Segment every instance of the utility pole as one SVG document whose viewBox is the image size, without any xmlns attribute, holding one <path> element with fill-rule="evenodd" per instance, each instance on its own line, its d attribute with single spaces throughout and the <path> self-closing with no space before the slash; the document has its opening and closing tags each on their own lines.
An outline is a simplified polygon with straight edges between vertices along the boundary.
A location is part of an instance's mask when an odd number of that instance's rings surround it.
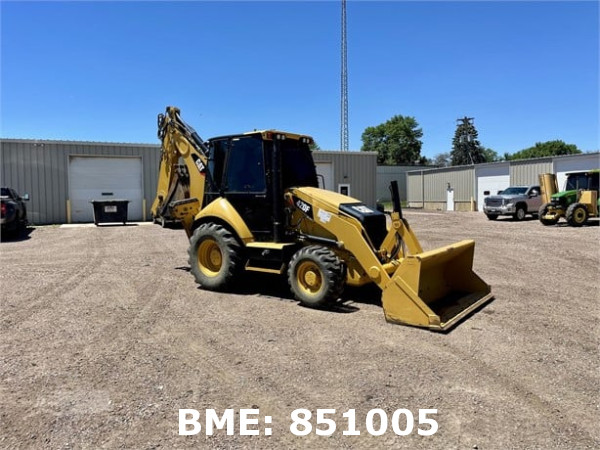
<svg viewBox="0 0 600 450">
<path fill-rule="evenodd" d="M 347 46 L 346 23 L 346 0 L 342 0 L 341 36 L 341 119 L 340 142 L 340 151 L 348 151 L 349 147 L 348 124 L 348 92 L 347 69 Z"/>
<path fill-rule="evenodd" d="M 470 128 L 469 125 L 474 127 L 474 117 L 465 117 L 457 119 L 457 122 L 459 122 L 459 126 L 463 126 L 463 131 L 459 138 L 459 143 L 463 144 L 467 144 L 465 147 L 470 160 L 473 165 L 474 161 L 469 148 L 469 143 L 473 141 L 473 136 L 469 133 Z"/>
</svg>

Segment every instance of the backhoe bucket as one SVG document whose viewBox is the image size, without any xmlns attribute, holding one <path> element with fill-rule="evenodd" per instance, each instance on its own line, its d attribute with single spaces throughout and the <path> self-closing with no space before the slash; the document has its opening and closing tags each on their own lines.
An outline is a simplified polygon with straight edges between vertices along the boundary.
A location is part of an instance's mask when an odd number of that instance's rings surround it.
<svg viewBox="0 0 600 450">
<path fill-rule="evenodd" d="M 439 331 L 447 330 L 455 325 L 466 316 L 493 298 L 490 287 L 472 271 L 475 241 L 467 240 L 458 243 L 414 255 L 410 255 L 401 260 L 400 265 L 391 277 L 390 281 L 384 288 L 382 298 L 384 312 L 387 321 L 432 329 Z"/>
</svg>

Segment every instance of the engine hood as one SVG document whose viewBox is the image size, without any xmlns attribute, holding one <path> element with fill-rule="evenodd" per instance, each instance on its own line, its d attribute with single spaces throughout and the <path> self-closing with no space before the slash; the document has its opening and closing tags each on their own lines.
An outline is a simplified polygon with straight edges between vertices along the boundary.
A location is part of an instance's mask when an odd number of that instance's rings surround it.
<svg viewBox="0 0 600 450">
<path fill-rule="evenodd" d="M 293 188 L 289 191 L 294 195 L 298 195 L 299 192 L 302 197 L 316 200 L 322 203 L 328 204 L 332 209 L 337 210 L 341 204 L 356 203 L 361 203 L 360 200 L 341 194 L 323 189 L 312 187 L 302 187 L 300 188 Z"/>
<path fill-rule="evenodd" d="M 525 196 L 520 194 L 518 195 L 498 195 L 490 196 L 486 197 L 486 199 L 495 200 L 510 200 L 520 198 L 526 197 Z"/>
</svg>

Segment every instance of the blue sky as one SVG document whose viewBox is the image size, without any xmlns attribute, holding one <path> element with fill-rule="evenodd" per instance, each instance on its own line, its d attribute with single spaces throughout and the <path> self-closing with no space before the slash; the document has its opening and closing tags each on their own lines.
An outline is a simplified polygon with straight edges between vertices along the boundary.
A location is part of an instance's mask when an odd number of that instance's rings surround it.
<svg viewBox="0 0 600 450">
<path fill-rule="evenodd" d="M 195 128 L 203 138 L 265 128 L 276 128 L 312 135 L 322 149 L 339 150 L 340 116 L 340 2 L 1 2 L 0 124 L 2 137 L 156 143 L 156 116 L 168 105 L 180 106 L 183 118 Z M 561 139 L 586 151 L 599 149 L 599 7 L 597 1 L 571 2 L 474 2 L 398 2 L 348 1 L 347 10 L 350 150 L 360 150 L 363 129 L 382 123 L 397 114 L 414 116 L 424 131 L 422 154 L 429 157 L 450 150 L 458 117 L 474 117 L 481 143 L 501 154 L 520 150 L 541 141 Z"/>
</svg>

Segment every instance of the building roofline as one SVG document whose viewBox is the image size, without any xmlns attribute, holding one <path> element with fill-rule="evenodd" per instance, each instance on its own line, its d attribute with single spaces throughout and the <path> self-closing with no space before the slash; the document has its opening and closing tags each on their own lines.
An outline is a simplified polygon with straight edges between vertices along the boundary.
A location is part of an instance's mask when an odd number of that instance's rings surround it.
<svg viewBox="0 0 600 450">
<path fill-rule="evenodd" d="M 313 150 L 313 153 L 320 154 L 348 154 L 359 155 L 370 156 L 379 154 L 377 152 L 365 151 L 356 151 L 352 150 L 348 151 L 332 150 Z"/>
<path fill-rule="evenodd" d="M 66 145 L 91 145 L 114 146 L 143 147 L 160 148 L 160 144 L 140 143 L 115 142 L 99 141 L 60 140 L 38 139 L 6 138 L 2 137 L 0 139 L 0 143 L 16 143 L 39 144 Z M 353 151 L 325 150 L 314 150 L 313 153 L 328 155 L 347 154 L 367 156 L 377 155 L 377 152 Z M 257 131 L 249 133 L 259 133 L 262 131 Z M 241 136 L 248 133 L 242 133 Z"/>
<path fill-rule="evenodd" d="M 0 143 L 16 143 L 39 144 L 66 145 L 91 145 L 114 146 L 123 147 L 121 146 L 138 147 L 146 147 L 144 148 L 153 147 L 160 148 L 160 144 L 138 143 L 114 142 L 92 141 L 63 140 L 32 139 L 9 138 L 0 138 Z"/>
<path fill-rule="evenodd" d="M 596 151 L 581 152 L 583 153 L 564 155 L 548 156 L 533 158 L 522 159 L 503 161 L 499 161 L 476 164 L 454 166 L 442 167 L 436 167 L 416 169 L 412 171 L 407 171 L 407 173 L 416 173 L 433 171 L 450 170 L 463 169 L 487 166 L 506 164 L 514 164 L 526 162 L 530 162 L 534 163 L 538 162 L 547 161 L 551 162 L 557 159 L 574 158 L 593 155 L 598 155 L 600 158 L 600 151 L 594 150 Z"/>
</svg>

